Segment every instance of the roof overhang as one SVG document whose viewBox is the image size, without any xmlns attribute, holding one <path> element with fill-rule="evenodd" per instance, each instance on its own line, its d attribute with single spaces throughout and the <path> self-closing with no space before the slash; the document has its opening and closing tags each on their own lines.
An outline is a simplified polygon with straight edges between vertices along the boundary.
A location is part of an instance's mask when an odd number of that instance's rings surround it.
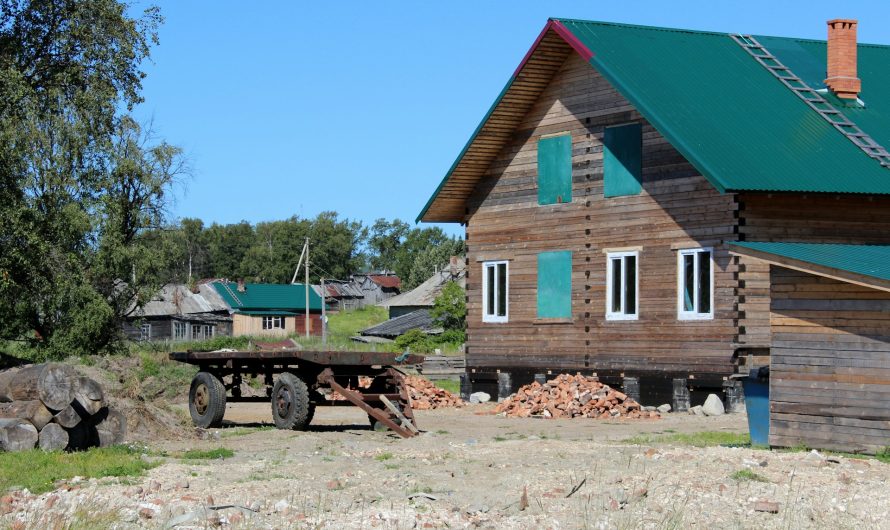
<svg viewBox="0 0 890 530">
<path fill-rule="evenodd" d="M 890 246 L 790 243 L 770 243 L 736 242 L 729 245 L 730 254 L 753 258 L 774 265 L 853 284 L 890 292 L 890 278 L 886 264 L 890 264 Z"/>
<path fill-rule="evenodd" d="M 463 222 L 465 218 L 465 204 L 475 187 L 499 152 L 504 148 L 516 128 L 573 50 L 588 62 L 594 54 L 560 21 L 551 18 L 541 32 L 447 173 L 416 219 L 417 222 Z"/>
</svg>

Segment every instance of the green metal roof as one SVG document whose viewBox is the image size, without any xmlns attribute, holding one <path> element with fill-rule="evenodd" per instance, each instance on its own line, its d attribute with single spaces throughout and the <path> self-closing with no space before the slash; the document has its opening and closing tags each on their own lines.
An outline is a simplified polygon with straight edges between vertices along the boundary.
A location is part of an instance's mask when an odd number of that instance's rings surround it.
<svg viewBox="0 0 890 530">
<path fill-rule="evenodd" d="M 306 290 L 304 284 L 269 284 L 249 283 L 245 284 L 245 292 L 238 292 L 236 283 L 214 282 L 213 285 L 216 290 L 225 301 L 235 312 L 245 313 L 249 311 L 272 311 L 265 314 L 282 314 L 282 311 L 305 311 Z M 322 302 L 320 297 L 313 289 L 309 289 L 310 311 L 320 311 Z"/>
<path fill-rule="evenodd" d="M 293 311 L 275 310 L 235 310 L 235 313 L 246 315 L 255 316 L 293 316 L 299 314 Z"/>
<path fill-rule="evenodd" d="M 553 19 L 549 22 L 567 30 L 575 48 L 586 47 L 593 56 L 588 61 L 720 191 L 775 191 L 890 194 L 890 171 L 864 153 L 739 46 L 729 34 L 566 19 Z M 890 146 L 890 46 L 859 44 L 858 65 L 865 108 L 842 108 L 844 114 L 884 147 Z M 822 89 L 826 65 L 825 41 L 759 36 L 755 37 L 813 89 Z M 449 171 L 421 213 L 421 220 L 451 175 Z M 510 83 L 491 109 L 496 108 L 509 90 Z M 478 139 L 473 135 L 468 146 Z"/>
<path fill-rule="evenodd" d="M 770 242 L 769 242 L 734 242 L 730 244 L 731 250 L 736 251 L 742 249 L 740 253 L 747 254 L 743 249 L 747 249 L 764 254 L 785 258 L 822 267 L 869 277 L 890 282 L 890 246 L 837 244 Z"/>
</svg>

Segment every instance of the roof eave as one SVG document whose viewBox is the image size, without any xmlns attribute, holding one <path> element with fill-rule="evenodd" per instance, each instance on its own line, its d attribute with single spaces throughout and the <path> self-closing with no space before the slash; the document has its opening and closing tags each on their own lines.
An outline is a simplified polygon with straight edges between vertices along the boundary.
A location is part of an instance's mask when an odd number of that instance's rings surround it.
<svg viewBox="0 0 890 530">
<path fill-rule="evenodd" d="M 813 263 L 806 261 L 759 250 L 740 246 L 730 243 L 729 250 L 731 254 L 756 259 L 770 264 L 819 276 L 879 290 L 890 292 L 890 281 L 875 277 Z"/>
</svg>

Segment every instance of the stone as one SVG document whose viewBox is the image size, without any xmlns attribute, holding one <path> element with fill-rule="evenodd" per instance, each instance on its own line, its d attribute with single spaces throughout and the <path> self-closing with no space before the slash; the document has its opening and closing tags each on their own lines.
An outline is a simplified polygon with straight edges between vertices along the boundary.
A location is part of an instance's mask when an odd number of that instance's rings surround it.
<svg viewBox="0 0 890 530">
<path fill-rule="evenodd" d="M 274 504 L 272 509 L 276 512 L 283 512 L 289 508 L 289 504 L 286 500 L 282 499 Z"/>
<path fill-rule="evenodd" d="M 148 519 L 152 519 L 155 515 L 155 511 L 150 508 L 146 507 L 144 507 L 139 509 L 138 513 L 141 518 Z"/>
<path fill-rule="evenodd" d="M 659 406 L 656 409 L 658 412 L 663 414 L 668 413 L 672 410 L 672 406 L 669 404 L 663 404 Z"/>
<path fill-rule="evenodd" d="M 470 403 L 474 404 L 485 403 L 491 400 L 490 394 L 483 392 L 475 392 L 470 395 Z"/>
<path fill-rule="evenodd" d="M 779 512 L 779 504 L 776 502 L 762 499 L 755 502 L 753 508 L 756 511 L 761 512 L 772 513 L 774 514 Z"/>
<path fill-rule="evenodd" d="M 702 408 L 702 412 L 707 416 L 716 416 L 723 415 L 725 412 L 724 406 L 721 399 L 716 394 L 709 394 Z"/>
<path fill-rule="evenodd" d="M 176 487 L 179 489 L 187 489 L 191 486 L 188 480 L 183 478 L 177 482 Z"/>
<path fill-rule="evenodd" d="M 689 413 L 698 416 L 705 416 L 705 413 L 703 412 L 703 408 L 700 404 L 696 406 L 692 407 L 689 409 Z"/>
<path fill-rule="evenodd" d="M 327 489 L 332 490 L 337 490 L 342 488 L 343 487 L 342 483 L 338 480 L 334 479 L 329 481 L 326 484 Z"/>
</svg>

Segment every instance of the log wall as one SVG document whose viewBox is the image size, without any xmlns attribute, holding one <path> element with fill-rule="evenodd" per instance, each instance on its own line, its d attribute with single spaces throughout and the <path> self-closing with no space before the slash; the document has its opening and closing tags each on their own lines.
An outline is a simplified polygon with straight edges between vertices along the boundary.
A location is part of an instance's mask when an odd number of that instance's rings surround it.
<svg viewBox="0 0 890 530">
<path fill-rule="evenodd" d="M 808 447 L 857 452 L 873 452 L 890 444 L 890 293 L 774 266 L 771 270 L 771 324 L 773 337 L 770 385 L 770 445 L 791 447 L 802 444 Z"/>
<path fill-rule="evenodd" d="M 732 372 L 732 344 L 737 336 L 736 269 L 724 243 L 736 239 L 737 204 L 733 194 L 720 194 L 590 65 L 572 53 L 492 164 L 468 202 L 466 234 L 468 249 L 468 323 L 467 364 L 471 371 L 530 369 L 602 371 L 691 375 L 719 379 Z M 635 196 L 603 198 L 603 133 L 604 127 L 634 122 L 643 125 L 643 193 Z M 715 319 L 698 321 L 677 320 L 677 248 L 715 247 Z M 570 132 L 572 139 L 573 187 L 571 203 L 538 206 L 537 200 L 537 140 L 543 135 Z M 639 321 L 607 321 L 605 316 L 606 248 L 639 247 Z M 541 251 L 572 250 L 572 319 L 544 321 L 536 319 L 537 256 Z M 509 260 L 509 323 L 482 323 L 482 260 Z"/>
</svg>

